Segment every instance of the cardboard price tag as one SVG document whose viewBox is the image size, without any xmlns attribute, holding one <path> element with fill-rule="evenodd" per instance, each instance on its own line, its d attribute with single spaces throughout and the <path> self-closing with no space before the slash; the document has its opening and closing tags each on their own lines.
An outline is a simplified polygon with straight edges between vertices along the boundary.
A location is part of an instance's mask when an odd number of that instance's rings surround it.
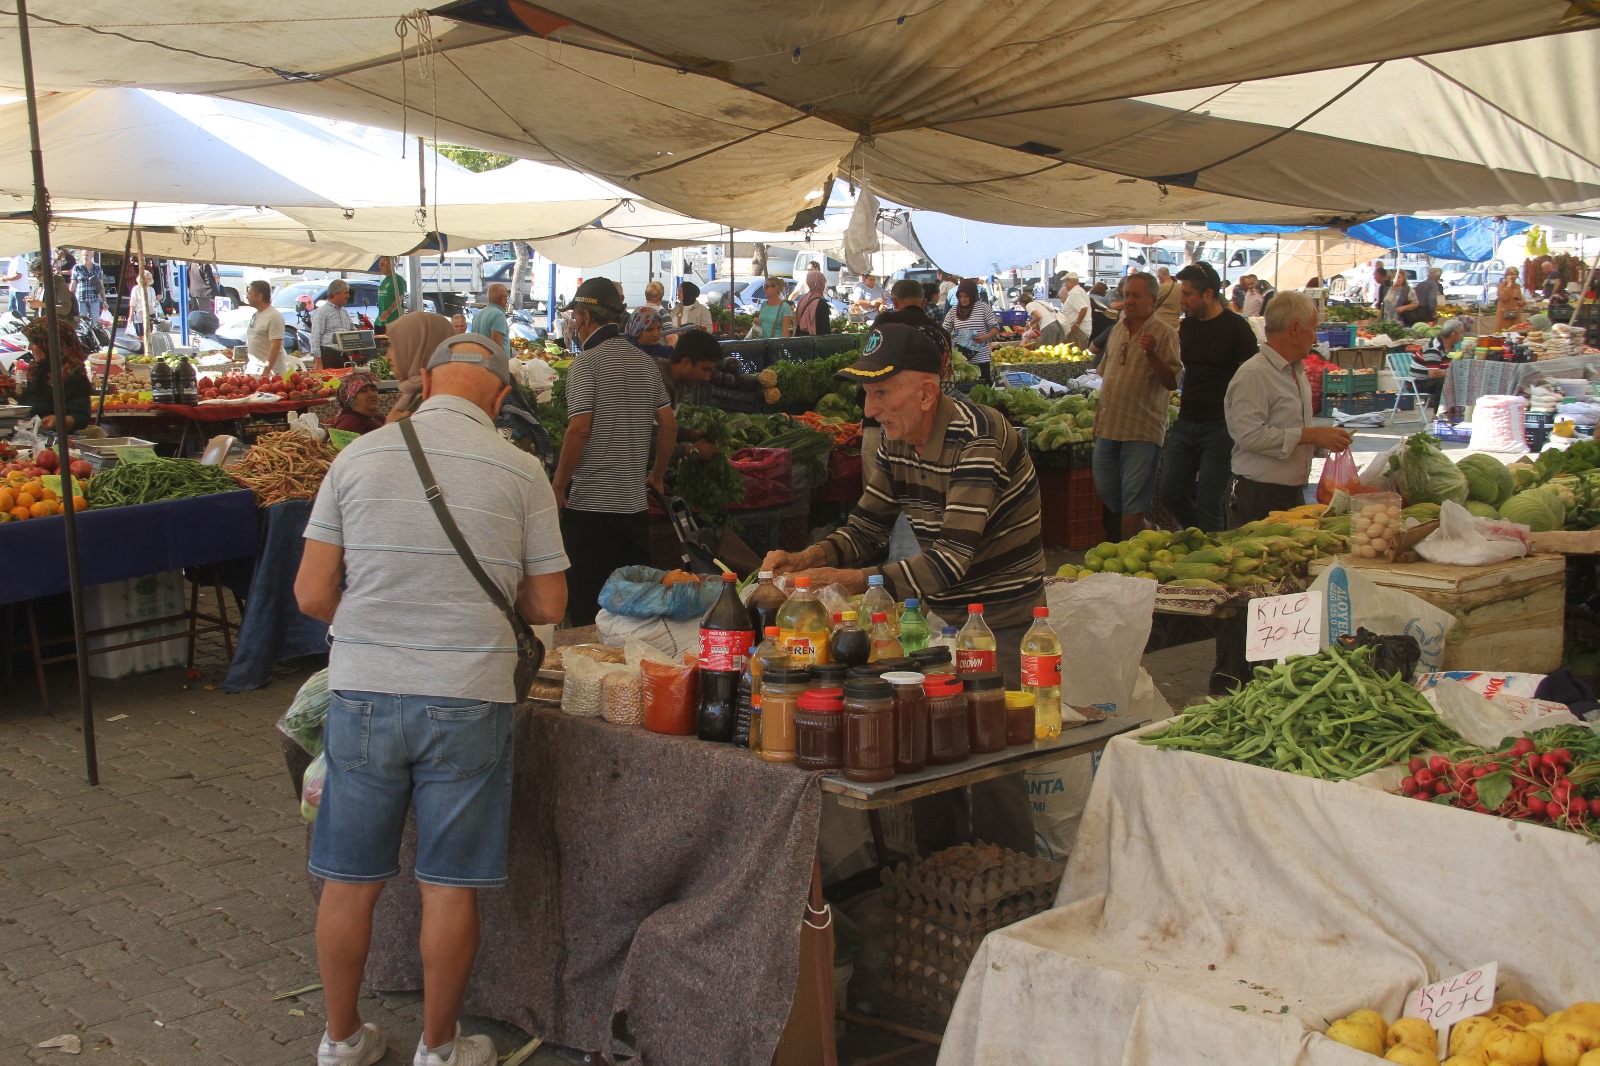
<svg viewBox="0 0 1600 1066">
<path fill-rule="evenodd" d="M 153 447 L 143 446 L 127 446 L 116 449 L 116 456 L 119 463 L 128 464 L 150 462 L 158 458 Z"/>
<path fill-rule="evenodd" d="M 49 474 L 40 476 L 40 482 L 47 488 L 56 493 L 58 499 L 63 498 L 63 478 L 58 474 Z M 72 495 L 77 496 L 85 496 L 84 491 L 75 477 L 70 480 Z"/>
<path fill-rule="evenodd" d="M 1488 1012 L 1494 1006 L 1498 963 L 1492 962 L 1412 991 L 1405 1000 L 1404 1015 L 1422 1018 L 1438 1030 L 1467 1018 Z"/>
<path fill-rule="evenodd" d="M 1250 600 L 1245 656 L 1248 661 L 1256 662 L 1284 658 L 1296 655 L 1314 655 L 1320 651 L 1323 621 L 1323 594 L 1319 590 L 1287 595 Z"/>
</svg>

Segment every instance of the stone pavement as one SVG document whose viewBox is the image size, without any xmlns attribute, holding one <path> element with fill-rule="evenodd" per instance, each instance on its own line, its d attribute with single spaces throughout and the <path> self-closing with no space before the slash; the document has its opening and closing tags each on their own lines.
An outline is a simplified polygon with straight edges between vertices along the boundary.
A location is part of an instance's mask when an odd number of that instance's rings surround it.
<svg viewBox="0 0 1600 1066">
<path fill-rule="evenodd" d="M 53 713 L 41 711 L 30 679 L 2 699 L 0 714 L 0 1064 L 81 1061 L 144 1063 L 153 1066 L 311 1064 L 323 1024 L 320 992 L 277 1001 L 273 996 L 317 982 L 313 934 L 315 910 L 304 872 L 305 834 L 273 726 L 312 665 L 290 671 L 261 691 L 230 696 L 171 670 L 118 682 L 94 682 L 101 784 L 87 786 L 71 664 L 49 670 Z M 362 1008 L 392 1039 L 388 1062 L 407 1062 L 421 1030 L 421 995 L 367 996 Z M 504 1025 L 467 1018 L 465 1031 L 489 1032 L 505 1055 L 528 1039 Z M 80 1035 L 83 1058 L 35 1048 L 38 1043 L 68 1033 Z M 583 1061 L 540 1051 L 538 1063 Z M 221 677 L 219 647 L 207 672 Z"/>
</svg>

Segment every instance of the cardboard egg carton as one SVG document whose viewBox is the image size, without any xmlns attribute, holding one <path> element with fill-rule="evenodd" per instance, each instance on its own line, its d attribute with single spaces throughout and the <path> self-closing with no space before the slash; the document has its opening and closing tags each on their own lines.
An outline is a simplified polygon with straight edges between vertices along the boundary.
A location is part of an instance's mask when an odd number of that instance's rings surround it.
<svg viewBox="0 0 1600 1066">
<path fill-rule="evenodd" d="M 1051 905 L 1065 865 L 982 843 L 974 846 L 964 845 L 944 850 L 916 864 L 903 862 L 882 872 L 887 902 L 893 912 L 926 918 L 955 931 L 990 930 L 1019 920 Z"/>
</svg>

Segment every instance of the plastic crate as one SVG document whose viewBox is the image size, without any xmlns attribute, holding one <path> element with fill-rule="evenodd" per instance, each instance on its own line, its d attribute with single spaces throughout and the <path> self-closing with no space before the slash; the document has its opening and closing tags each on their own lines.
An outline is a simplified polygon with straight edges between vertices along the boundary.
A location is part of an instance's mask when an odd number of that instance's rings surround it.
<svg viewBox="0 0 1600 1066">
<path fill-rule="evenodd" d="M 763 407 L 763 400 L 760 392 L 727 389 L 719 386 L 705 384 L 694 387 L 687 395 L 687 401 L 695 405 L 715 407 L 731 413 L 760 413 Z"/>
<path fill-rule="evenodd" d="M 1471 427 L 1464 423 L 1457 425 L 1442 419 L 1435 419 L 1429 432 L 1441 441 L 1464 443 L 1471 441 Z"/>
<path fill-rule="evenodd" d="M 779 361 L 804 362 L 816 358 L 816 338 L 806 335 L 783 338 L 775 338 L 767 341 L 767 366 Z"/>
<path fill-rule="evenodd" d="M 863 334 L 855 333 L 834 333 L 813 338 L 813 356 L 819 358 L 848 351 L 858 350 L 863 344 Z"/>
<path fill-rule="evenodd" d="M 779 549 L 779 538 L 783 508 L 779 507 L 754 509 L 730 510 L 727 515 L 727 526 L 734 532 L 758 555 Z"/>
<path fill-rule="evenodd" d="M 1393 408 L 1396 396 L 1392 393 L 1369 393 L 1355 396 L 1325 395 L 1321 407 L 1321 417 L 1328 418 L 1334 417 L 1335 409 L 1346 415 L 1357 415 L 1389 410 Z M 1402 403 L 1402 409 L 1411 409 L 1412 403 L 1408 402 Z"/>
<path fill-rule="evenodd" d="M 1028 374 L 1060 384 L 1065 385 L 1090 370 L 1094 364 L 1089 360 L 1052 362 L 995 364 L 995 372 L 1000 373 L 1015 373 Z"/>
<path fill-rule="evenodd" d="M 719 340 L 724 358 L 736 358 L 748 374 L 755 375 L 770 365 L 769 341 L 762 339 L 746 340 Z"/>
<path fill-rule="evenodd" d="M 1081 551 L 1097 544 L 1104 538 L 1101 507 L 1095 491 L 1091 467 L 1084 465 L 1068 469 L 1047 467 L 1036 471 L 1040 486 L 1041 534 L 1045 545 Z"/>
<path fill-rule="evenodd" d="M 1361 371 L 1327 370 L 1323 373 L 1322 390 L 1324 398 L 1332 396 L 1352 396 L 1376 392 L 1378 385 L 1378 374 L 1376 370 Z"/>
<path fill-rule="evenodd" d="M 1029 316 L 1025 310 L 1019 309 L 1008 309 L 996 312 L 996 317 L 1002 324 L 1010 326 L 1023 326 L 1027 324 Z"/>
<path fill-rule="evenodd" d="M 1543 449 L 1551 433 L 1554 423 L 1554 416 L 1546 414 L 1527 414 L 1524 420 L 1524 436 L 1529 451 L 1537 453 Z"/>
</svg>

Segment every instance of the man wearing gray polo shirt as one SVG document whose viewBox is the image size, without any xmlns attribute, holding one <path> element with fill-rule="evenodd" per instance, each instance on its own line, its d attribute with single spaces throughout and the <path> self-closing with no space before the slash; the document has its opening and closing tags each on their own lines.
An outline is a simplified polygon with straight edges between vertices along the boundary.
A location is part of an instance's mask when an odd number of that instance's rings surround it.
<svg viewBox="0 0 1600 1066">
<path fill-rule="evenodd" d="M 457 1018 L 478 945 L 477 889 L 504 885 L 512 774 L 512 722 L 517 651 L 511 627 L 456 553 L 429 503 L 398 424 L 390 424 L 353 441 L 335 460 L 314 503 L 295 591 L 302 612 L 330 622 L 329 705 L 325 735 L 327 773 L 308 869 L 325 880 L 317 922 L 318 961 L 325 991 L 327 1030 L 318 1048 L 318 1066 L 370 1066 L 386 1054 L 386 1040 L 377 1026 L 362 1021 L 357 1004 L 377 897 L 399 868 L 399 847 L 408 809 L 415 812 L 418 834 L 415 870 L 422 898 L 421 943 L 425 980 L 423 1031 L 413 1062 L 418 1066 L 493 1066 L 495 1047 L 485 1036 L 461 1037 Z M 488 338 L 470 333 L 450 337 L 433 352 L 423 372 L 423 402 L 411 418 L 447 506 L 482 567 L 530 624 L 559 622 L 565 612 L 567 559 L 561 540 L 555 498 L 540 463 L 502 438 L 491 421 L 512 386 L 505 353 Z"/>
</svg>

